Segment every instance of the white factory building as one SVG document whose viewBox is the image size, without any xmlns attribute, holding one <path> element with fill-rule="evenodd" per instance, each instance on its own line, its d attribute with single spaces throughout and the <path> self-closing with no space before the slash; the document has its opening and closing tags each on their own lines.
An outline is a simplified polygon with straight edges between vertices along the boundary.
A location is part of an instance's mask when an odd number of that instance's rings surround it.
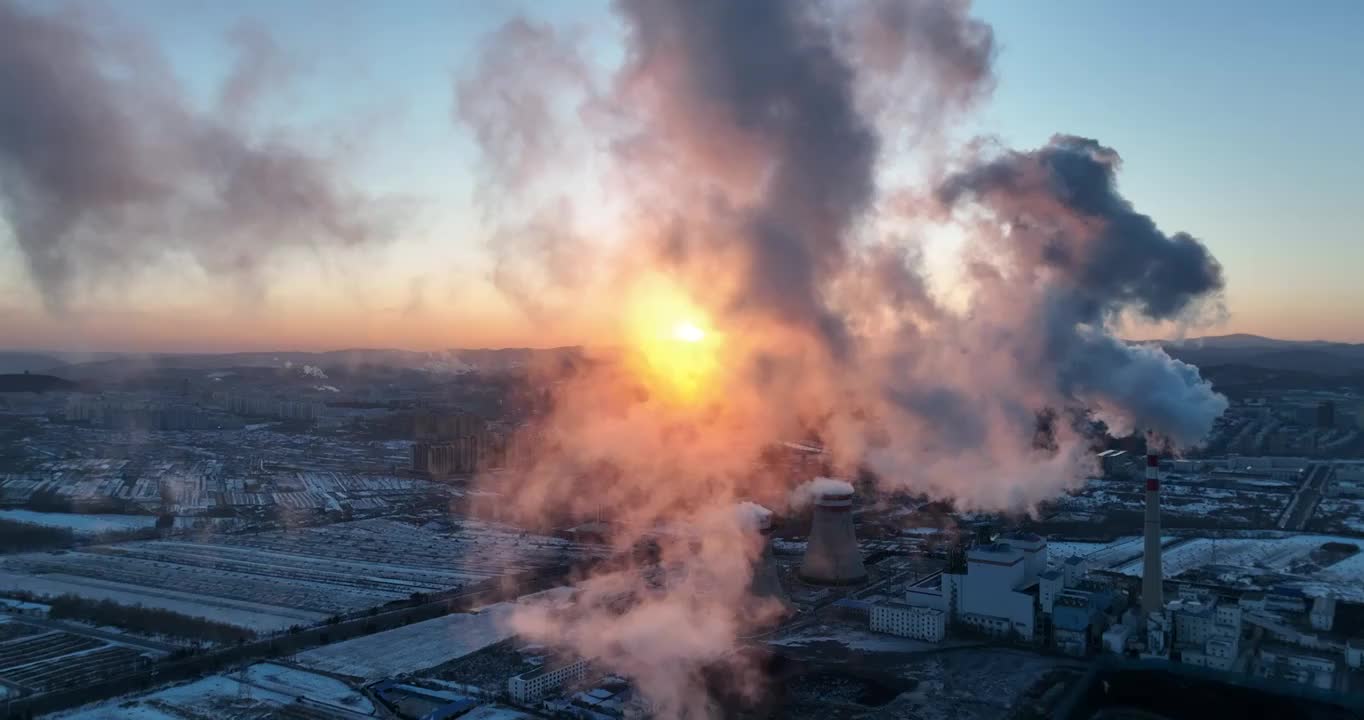
<svg viewBox="0 0 1364 720">
<path fill-rule="evenodd" d="M 946 634 L 946 617 L 943 611 L 926 607 L 917 607 L 898 602 L 890 602 L 872 606 L 870 610 L 870 630 L 931 642 L 938 642 L 944 639 Z"/>
<path fill-rule="evenodd" d="M 974 547 L 966 552 L 964 565 L 930 576 L 908 587 L 904 605 L 940 611 L 944 618 L 984 633 L 1001 637 L 1013 635 L 1028 642 L 1036 636 L 1037 583 L 1047 564 L 1046 540 L 1037 535 L 1024 534 L 1009 537 L 1000 542 Z"/>
</svg>

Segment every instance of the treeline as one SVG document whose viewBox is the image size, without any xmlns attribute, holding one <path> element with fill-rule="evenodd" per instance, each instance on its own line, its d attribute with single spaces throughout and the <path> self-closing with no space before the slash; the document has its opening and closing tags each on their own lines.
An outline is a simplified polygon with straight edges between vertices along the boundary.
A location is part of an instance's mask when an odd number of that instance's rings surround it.
<svg viewBox="0 0 1364 720">
<path fill-rule="evenodd" d="M 75 542 L 75 535 L 70 529 L 45 526 L 6 519 L 0 519 L 0 552 L 11 552 L 41 550 L 69 547 Z"/>
<path fill-rule="evenodd" d="M 255 633 L 245 628 L 165 610 L 137 605 L 123 605 L 110 600 L 91 600 L 68 594 L 41 601 L 50 605 L 49 617 L 56 619 L 69 619 L 116 627 L 140 634 L 161 635 L 219 643 L 238 643 L 255 639 Z"/>
</svg>

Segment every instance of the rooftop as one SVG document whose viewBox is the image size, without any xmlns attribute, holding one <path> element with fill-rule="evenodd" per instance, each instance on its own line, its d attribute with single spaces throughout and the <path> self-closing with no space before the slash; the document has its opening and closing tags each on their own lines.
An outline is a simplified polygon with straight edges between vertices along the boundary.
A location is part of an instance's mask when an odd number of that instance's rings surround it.
<svg viewBox="0 0 1364 720">
<path fill-rule="evenodd" d="M 967 556 L 968 560 L 983 560 L 989 562 L 999 562 L 1011 564 L 1022 559 L 1023 552 L 1006 543 L 999 542 L 986 545 L 977 546 L 968 551 Z"/>
</svg>

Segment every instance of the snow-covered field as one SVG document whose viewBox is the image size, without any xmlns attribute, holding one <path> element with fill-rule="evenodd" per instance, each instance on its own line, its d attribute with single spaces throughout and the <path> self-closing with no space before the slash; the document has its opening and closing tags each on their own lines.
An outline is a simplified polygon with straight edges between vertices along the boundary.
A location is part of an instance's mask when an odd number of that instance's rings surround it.
<svg viewBox="0 0 1364 720">
<path fill-rule="evenodd" d="M 489 523 L 467 522 L 447 523 L 449 530 L 426 529 L 388 519 L 375 519 L 244 535 L 219 535 L 197 541 L 159 540 L 80 548 L 62 553 L 30 553 L 0 558 L 0 589 L 22 589 L 43 594 L 70 593 L 156 607 L 217 619 L 262 631 L 277 630 L 410 598 L 415 593 L 443 592 L 507 573 L 541 567 L 600 550 Z"/>
<path fill-rule="evenodd" d="M 485 607 L 477 613 L 454 614 L 310 650 L 296 656 L 297 663 L 305 667 L 363 680 L 367 682 L 402 674 L 422 671 L 454 660 L 511 637 L 513 633 L 506 623 L 513 606 L 509 602 Z"/>
<path fill-rule="evenodd" d="M 48 527 L 67 528 L 78 534 L 93 535 L 108 532 L 154 528 L 157 517 L 150 515 L 120 515 L 98 514 L 58 513 L 39 512 L 21 509 L 2 509 L 0 513 L 1 519 Z"/>
<path fill-rule="evenodd" d="M 536 717 L 506 706 L 496 705 L 486 705 L 476 708 L 462 716 L 460 720 L 532 720 Z"/>
<path fill-rule="evenodd" d="M 183 720 L 187 718 L 230 717 L 258 717 L 270 709 L 289 705 L 301 698 L 312 708 L 325 711 L 327 706 L 342 711 L 337 717 L 349 717 L 350 713 L 372 716 L 376 710 L 365 696 L 334 679 L 294 668 L 272 664 L 258 664 L 247 668 L 245 680 L 250 701 L 239 702 L 241 685 L 236 674 L 214 676 L 132 697 L 123 697 L 52 716 L 64 720 Z"/>
<path fill-rule="evenodd" d="M 247 672 L 247 683 L 255 687 L 292 696 L 301 696 L 313 701 L 367 714 L 374 714 L 374 708 L 369 699 L 339 680 L 319 674 L 292 667 L 267 663 L 261 663 L 248 667 Z"/>
<path fill-rule="evenodd" d="M 57 574 L 49 575 L 28 575 L 0 571 L 0 591 L 22 590 L 40 595 L 56 596 L 69 593 L 96 600 L 108 599 L 126 605 L 140 604 L 146 607 L 163 609 L 195 617 L 201 617 L 263 632 L 282 630 L 296 624 L 310 625 L 325 619 L 325 614 L 227 599 L 188 594 L 172 590 L 146 587 Z"/>
<path fill-rule="evenodd" d="M 819 623 L 804 626 L 788 634 L 783 634 L 766 642 L 771 645 L 798 648 L 814 648 L 829 643 L 841 645 L 852 651 L 872 653 L 912 653 L 941 650 L 947 648 L 973 645 L 978 643 L 950 641 L 932 643 L 893 635 L 874 632 L 863 628 L 844 624 Z"/>
<path fill-rule="evenodd" d="M 1296 535 L 1283 537 L 1200 537 L 1165 547 L 1161 552 L 1161 563 L 1167 578 L 1206 565 L 1222 565 L 1256 567 L 1266 570 L 1283 570 L 1297 560 L 1305 558 L 1324 543 L 1336 542 L 1364 545 L 1358 537 L 1342 537 L 1327 535 Z M 1141 576 L 1142 572 L 1142 560 L 1140 556 L 1112 569 L 1124 574 Z M 1347 571 L 1359 561 L 1360 555 L 1328 568 L 1323 572 Z"/>
</svg>

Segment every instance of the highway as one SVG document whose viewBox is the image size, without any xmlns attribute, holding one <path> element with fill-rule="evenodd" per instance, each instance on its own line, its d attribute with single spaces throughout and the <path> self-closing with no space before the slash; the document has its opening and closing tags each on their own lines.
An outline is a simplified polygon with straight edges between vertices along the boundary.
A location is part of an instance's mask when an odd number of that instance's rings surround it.
<svg viewBox="0 0 1364 720">
<path fill-rule="evenodd" d="M 1327 481 L 1333 470 L 1329 464 L 1310 464 L 1304 471 L 1304 481 L 1294 495 L 1280 523 L 1280 529 L 1299 531 L 1303 529 L 1313 513 L 1325 490 Z"/>
</svg>

